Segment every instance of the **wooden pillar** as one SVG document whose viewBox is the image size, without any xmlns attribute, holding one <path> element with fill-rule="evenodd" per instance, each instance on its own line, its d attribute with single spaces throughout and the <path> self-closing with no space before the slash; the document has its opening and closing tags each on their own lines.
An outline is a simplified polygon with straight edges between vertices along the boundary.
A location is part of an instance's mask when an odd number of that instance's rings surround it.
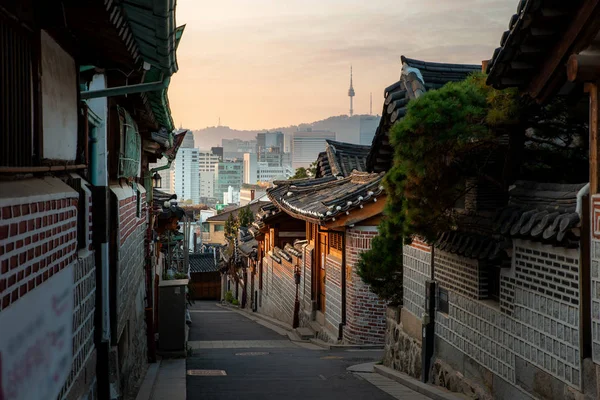
<svg viewBox="0 0 600 400">
<path fill-rule="evenodd" d="M 598 87 L 598 83 L 587 83 L 585 86 L 586 91 L 589 95 L 589 114 L 590 144 L 590 194 L 593 195 L 599 193 L 600 183 L 600 167 L 598 161 L 600 151 L 599 134 L 599 116 Z"/>
</svg>

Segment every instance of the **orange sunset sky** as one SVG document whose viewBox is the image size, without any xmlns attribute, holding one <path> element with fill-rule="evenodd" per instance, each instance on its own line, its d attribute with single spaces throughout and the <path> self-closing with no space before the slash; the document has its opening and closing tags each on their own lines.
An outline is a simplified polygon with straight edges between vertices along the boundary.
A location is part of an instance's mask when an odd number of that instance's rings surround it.
<svg viewBox="0 0 600 400">
<path fill-rule="evenodd" d="M 350 64 L 354 70 L 354 108 L 356 114 L 369 113 L 369 93 L 373 92 L 373 113 L 381 113 L 384 88 L 397 80 L 400 72 L 400 56 L 442 62 L 478 63 L 490 58 L 517 7 L 517 0 L 254 0 L 177 0 L 177 25 L 187 24 L 177 55 L 180 70 L 172 79 L 169 91 L 170 104 L 176 125 L 194 129 L 217 125 L 219 116 L 222 124 L 238 129 L 263 129 L 314 121 L 334 115 L 348 114 L 349 102 L 347 95 Z"/>
</svg>

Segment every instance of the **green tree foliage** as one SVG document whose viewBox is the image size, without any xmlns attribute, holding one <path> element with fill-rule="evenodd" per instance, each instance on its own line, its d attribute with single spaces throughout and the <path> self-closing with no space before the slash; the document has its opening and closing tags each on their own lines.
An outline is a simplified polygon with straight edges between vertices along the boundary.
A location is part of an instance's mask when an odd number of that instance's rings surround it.
<svg viewBox="0 0 600 400">
<path fill-rule="evenodd" d="M 399 302 L 400 284 L 397 273 L 402 267 L 402 244 L 408 242 L 416 235 L 433 244 L 438 234 L 455 226 L 454 205 L 472 188 L 466 185 L 467 178 L 488 182 L 504 191 L 516 178 L 555 182 L 582 181 L 587 180 L 587 127 L 564 101 L 559 99 L 542 107 L 523 98 L 514 90 L 497 90 L 485 85 L 485 75 L 476 74 L 461 82 L 450 83 L 409 103 L 405 117 L 390 129 L 390 138 L 395 150 L 393 165 L 384 178 L 387 197 L 384 222 L 379 226 L 379 236 L 372 241 L 372 248 L 361 255 L 358 267 L 359 276 L 381 297 L 392 302 Z"/>
<path fill-rule="evenodd" d="M 308 168 L 302 167 L 300 167 L 296 169 L 295 174 L 289 179 L 302 179 L 314 177 L 316 176 L 317 162 L 318 161 L 314 161 Z"/>
<path fill-rule="evenodd" d="M 237 219 L 238 219 L 238 225 L 241 227 L 247 227 L 251 225 L 251 224 L 254 220 L 254 215 L 249 206 L 245 207 L 239 211 Z"/>
<path fill-rule="evenodd" d="M 237 221 L 234 217 L 232 212 L 229 216 L 225 223 L 224 229 L 224 233 L 226 237 L 230 237 L 235 236 L 235 235 L 237 231 Z"/>
<path fill-rule="evenodd" d="M 302 167 L 300 167 L 296 169 L 295 174 L 289 179 L 304 179 L 309 177 L 307 168 Z"/>
</svg>

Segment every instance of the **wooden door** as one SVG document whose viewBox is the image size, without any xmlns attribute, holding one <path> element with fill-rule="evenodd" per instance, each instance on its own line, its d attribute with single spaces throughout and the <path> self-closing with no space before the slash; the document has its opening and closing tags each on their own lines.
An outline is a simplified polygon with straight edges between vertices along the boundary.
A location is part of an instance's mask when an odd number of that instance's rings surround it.
<svg viewBox="0 0 600 400">
<path fill-rule="evenodd" d="M 318 308 L 321 312 L 325 313 L 326 295 L 325 291 L 326 271 L 326 260 L 328 252 L 328 247 L 327 242 L 328 240 L 327 233 L 318 233 L 318 263 L 317 261 L 318 270 L 317 276 L 318 276 L 317 288 L 318 298 Z"/>
</svg>

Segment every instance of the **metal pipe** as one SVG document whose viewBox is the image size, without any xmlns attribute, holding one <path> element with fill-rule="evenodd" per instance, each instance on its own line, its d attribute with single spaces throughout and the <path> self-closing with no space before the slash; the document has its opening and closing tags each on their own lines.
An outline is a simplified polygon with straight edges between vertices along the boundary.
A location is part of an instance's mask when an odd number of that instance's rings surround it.
<svg viewBox="0 0 600 400">
<path fill-rule="evenodd" d="M 168 88 L 170 81 L 170 76 L 160 81 L 130 85 L 108 88 L 84 91 L 80 92 L 81 99 L 89 99 L 109 97 L 120 96 L 128 94 L 141 93 L 162 90 Z"/>
</svg>

